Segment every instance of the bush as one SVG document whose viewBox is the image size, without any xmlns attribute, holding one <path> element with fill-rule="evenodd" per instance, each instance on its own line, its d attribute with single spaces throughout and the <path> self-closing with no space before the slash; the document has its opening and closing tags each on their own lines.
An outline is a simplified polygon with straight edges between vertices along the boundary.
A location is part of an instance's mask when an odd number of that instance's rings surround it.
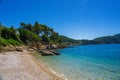
<svg viewBox="0 0 120 80">
<path fill-rule="evenodd" d="M 10 44 L 6 41 L 7 40 L 1 37 L 0 38 L 0 46 L 6 46 Z"/>
<path fill-rule="evenodd" d="M 19 37 L 16 33 L 16 31 L 13 27 L 9 28 L 4 27 L 6 28 L 1 29 L 1 37 L 5 38 L 6 39 L 13 39 L 22 43 Z"/>
<path fill-rule="evenodd" d="M 5 39 L 1 37 L 0 38 L 0 46 L 9 46 L 7 45 L 19 46 L 21 45 L 21 43 L 15 40 L 11 39 Z"/>
<path fill-rule="evenodd" d="M 7 39 L 7 42 L 11 45 L 16 46 L 20 46 L 21 44 L 21 43 L 12 39 Z"/>
</svg>

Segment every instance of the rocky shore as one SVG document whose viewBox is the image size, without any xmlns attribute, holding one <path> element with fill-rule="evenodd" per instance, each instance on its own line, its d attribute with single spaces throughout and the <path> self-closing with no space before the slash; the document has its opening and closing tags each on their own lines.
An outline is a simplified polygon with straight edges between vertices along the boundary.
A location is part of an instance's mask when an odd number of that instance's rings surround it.
<svg viewBox="0 0 120 80">
<path fill-rule="evenodd" d="M 20 46 L 16 46 L 8 45 L 10 46 L 0 47 L 0 52 L 4 52 L 13 51 L 18 51 L 23 52 L 25 50 L 33 52 L 37 52 L 41 54 L 43 56 L 50 56 L 59 55 L 61 54 L 56 52 L 53 50 L 58 49 L 65 48 L 66 46 L 50 45 L 46 45 L 32 46 L 26 46 L 24 45 Z"/>
</svg>

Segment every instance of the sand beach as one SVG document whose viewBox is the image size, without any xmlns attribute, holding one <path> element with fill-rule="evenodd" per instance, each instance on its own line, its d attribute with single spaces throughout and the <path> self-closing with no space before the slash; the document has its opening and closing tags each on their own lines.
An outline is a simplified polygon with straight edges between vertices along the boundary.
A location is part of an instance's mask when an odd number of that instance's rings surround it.
<svg viewBox="0 0 120 80">
<path fill-rule="evenodd" d="M 21 52 L 15 51 L 11 51 L 13 52 L 1 52 L 0 55 L 0 80 L 63 80 L 63 79 L 51 71 L 47 66 L 42 63 L 38 62 L 30 53 L 31 52 L 25 51 Z"/>
</svg>

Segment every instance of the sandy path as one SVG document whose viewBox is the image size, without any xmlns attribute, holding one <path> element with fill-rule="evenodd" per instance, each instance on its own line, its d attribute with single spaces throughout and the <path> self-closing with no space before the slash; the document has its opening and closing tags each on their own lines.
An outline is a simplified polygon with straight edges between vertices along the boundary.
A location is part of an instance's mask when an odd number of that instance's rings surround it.
<svg viewBox="0 0 120 80">
<path fill-rule="evenodd" d="M 24 52 L 5 52 L 7 53 L 2 54 L 4 53 L 0 53 L 0 80 L 50 80 L 49 76 L 32 60 L 30 55 Z"/>
</svg>

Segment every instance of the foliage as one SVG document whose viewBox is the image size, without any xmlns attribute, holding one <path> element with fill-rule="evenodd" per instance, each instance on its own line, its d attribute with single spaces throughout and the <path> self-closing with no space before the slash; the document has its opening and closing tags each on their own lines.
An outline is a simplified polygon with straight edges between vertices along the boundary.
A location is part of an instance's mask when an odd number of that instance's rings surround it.
<svg viewBox="0 0 120 80">
<path fill-rule="evenodd" d="M 61 39 L 58 34 L 59 33 L 53 32 L 50 37 L 50 40 L 55 43 L 58 43 L 59 41 L 59 44 Z"/>
<path fill-rule="evenodd" d="M 59 38 L 61 43 L 65 45 L 79 45 L 80 41 L 74 39 L 64 36 L 60 35 Z"/>
<path fill-rule="evenodd" d="M 80 45 L 84 45 L 95 44 L 111 44 L 120 43 L 120 34 L 115 34 L 117 35 L 109 36 L 99 37 L 92 40 L 82 40 L 78 41 L 80 42 Z"/>
<path fill-rule="evenodd" d="M 38 36 L 42 31 L 41 25 L 37 22 L 34 22 L 36 23 L 33 25 L 33 33 L 37 34 Z"/>
<path fill-rule="evenodd" d="M 100 37 L 93 40 L 95 42 L 98 44 L 107 44 L 120 43 L 120 34 L 115 34 L 117 35 L 111 36 Z"/>
<path fill-rule="evenodd" d="M 16 46 L 20 46 L 21 44 L 21 43 L 13 39 L 7 39 L 7 42 L 11 45 Z"/>
<path fill-rule="evenodd" d="M 4 46 L 9 45 L 9 44 L 6 39 L 5 39 L 1 37 L 0 38 L 0 46 Z"/>
<path fill-rule="evenodd" d="M 60 41 L 61 39 L 59 37 L 58 33 L 57 33 L 51 28 L 45 25 L 41 24 L 40 24 L 37 22 L 36 21 L 33 25 L 29 24 L 26 24 L 22 22 L 21 25 L 21 29 L 24 29 L 23 33 L 24 31 L 23 36 L 20 30 L 19 33 L 20 31 L 20 37 L 21 35 L 20 39 L 21 38 L 23 42 L 24 40 L 26 44 L 26 40 L 31 41 L 32 41 L 31 38 L 32 37 L 28 34 L 33 33 L 35 33 L 30 35 L 36 36 L 35 35 L 35 34 L 39 36 L 40 38 L 41 36 L 41 42 L 47 44 L 52 43 L 50 42 L 54 43 L 58 43 L 62 41 Z M 25 34 L 27 35 L 24 35 Z"/>
<path fill-rule="evenodd" d="M 18 41 L 21 42 L 20 38 L 19 37 L 16 33 L 16 31 L 12 25 L 10 28 L 8 28 L 4 27 L 1 31 L 1 37 L 5 38 L 6 39 L 13 39 Z"/>
<path fill-rule="evenodd" d="M 49 39 L 47 35 L 46 34 L 42 35 L 41 39 L 42 37 L 42 42 L 46 44 L 50 43 L 49 42 Z"/>
<path fill-rule="evenodd" d="M 5 39 L 1 37 L 0 38 L 0 46 L 5 46 L 9 45 L 20 46 L 21 44 L 21 43 L 15 40 L 11 39 Z"/>
<path fill-rule="evenodd" d="M 32 25 L 30 24 L 26 24 L 23 22 L 22 22 L 19 24 L 23 27 L 22 28 L 27 30 L 32 31 Z"/>
<path fill-rule="evenodd" d="M 3 46 L 3 42 L 5 46 L 6 45 L 10 44 L 14 45 L 16 44 L 17 46 L 17 42 L 19 42 L 20 44 L 24 43 L 25 44 L 33 43 L 34 41 L 34 43 L 41 42 L 46 44 L 50 44 L 50 43 L 54 44 L 59 43 L 61 42 L 61 38 L 59 37 L 58 33 L 57 33 L 51 28 L 45 25 L 41 24 L 37 22 L 36 21 L 33 25 L 29 23 L 30 24 L 27 24 L 23 22 L 20 23 L 20 28 L 16 29 L 12 26 L 10 28 L 6 27 L 1 24 L 0 25 L 0 33 L 1 41 L 0 45 L 1 43 Z M 14 41 L 18 41 L 16 42 Z"/>
<path fill-rule="evenodd" d="M 40 37 L 32 32 L 22 28 L 19 28 L 19 32 L 20 38 L 25 44 L 29 42 L 38 42 L 42 39 Z"/>
<path fill-rule="evenodd" d="M 85 45 L 98 44 L 111 44 L 120 43 L 120 34 L 118 34 L 111 36 L 107 36 L 96 38 L 92 40 L 77 40 L 69 38 L 65 36 L 60 36 L 61 38 L 62 44 L 63 42 L 66 46 L 66 44 L 69 45 L 74 45 L 72 44 L 77 45 Z"/>
<path fill-rule="evenodd" d="M 29 23 L 30 24 L 27 24 L 23 22 L 19 25 L 21 26 L 17 29 L 15 29 L 12 25 L 10 28 L 3 26 L 0 22 L 0 46 L 14 45 L 14 46 L 23 44 L 27 44 L 27 45 L 31 43 L 31 44 L 34 43 L 34 44 L 41 43 L 48 45 L 49 44 L 54 44 L 69 45 L 81 45 L 96 44 L 107 44 L 120 43 L 120 34 L 117 34 L 113 36 L 107 36 L 101 37 L 91 40 L 76 40 L 71 38 L 67 38 L 69 37 L 59 35 L 58 33 L 53 30 L 54 29 L 47 26 L 48 25 L 41 24 L 37 22 L 36 21 L 33 25 Z"/>
</svg>

